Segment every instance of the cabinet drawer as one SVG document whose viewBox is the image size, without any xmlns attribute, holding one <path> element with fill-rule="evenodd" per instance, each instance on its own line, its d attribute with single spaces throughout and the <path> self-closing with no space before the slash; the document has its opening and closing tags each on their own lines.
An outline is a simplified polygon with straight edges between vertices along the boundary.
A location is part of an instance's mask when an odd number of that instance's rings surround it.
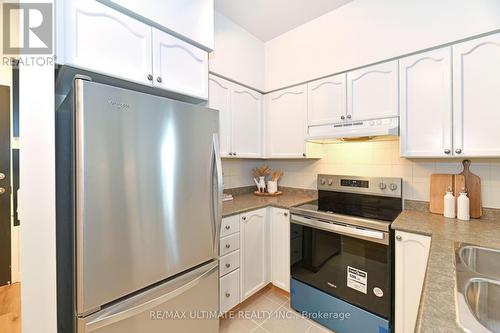
<svg viewBox="0 0 500 333">
<path fill-rule="evenodd" d="M 227 217 L 222 219 L 221 229 L 220 236 L 221 238 L 235 233 L 239 231 L 239 216 L 237 215 L 232 215 L 234 216 Z"/>
<path fill-rule="evenodd" d="M 239 296 L 240 294 L 240 270 L 238 269 L 235 271 L 230 273 L 223 277 L 219 281 L 219 288 L 220 296 L 219 294 L 220 306 L 220 312 L 222 313 L 226 312 L 232 308 L 239 304 L 240 300 Z"/>
<path fill-rule="evenodd" d="M 238 233 L 222 238 L 220 241 L 219 255 L 222 256 L 226 254 L 236 250 L 239 249 L 240 245 L 239 238 L 239 233 Z"/>
<path fill-rule="evenodd" d="M 240 251 L 238 250 L 221 257 L 219 261 L 219 276 L 221 277 L 238 268 L 239 268 L 240 264 Z"/>
</svg>

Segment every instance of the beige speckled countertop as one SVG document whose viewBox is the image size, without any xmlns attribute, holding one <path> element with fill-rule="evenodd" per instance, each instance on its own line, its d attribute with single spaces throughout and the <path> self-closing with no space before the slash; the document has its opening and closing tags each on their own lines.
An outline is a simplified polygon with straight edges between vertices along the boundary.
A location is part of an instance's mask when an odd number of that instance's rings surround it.
<svg viewBox="0 0 500 333">
<path fill-rule="evenodd" d="M 500 249 L 500 219 L 497 214 L 490 214 L 490 220 L 481 220 L 461 221 L 425 212 L 411 211 L 406 210 L 402 213 L 392 225 L 392 229 L 427 235 L 432 237 L 427 269 L 415 332 L 464 332 L 457 323 L 455 300 L 455 272 L 454 249 L 456 242 L 462 242 Z"/>
<path fill-rule="evenodd" d="M 257 196 L 252 193 L 243 194 L 239 195 L 235 195 L 233 200 L 224 202 L 222 216 L 224 217 L 269 206 L 279 207 L 280 208 L 288 208 L 306 203 L 307 202 L 317 199 L 317 191 L 290 189 L 283 189 L 283 195 L 275 197 L 263 197 Z"/>
</svg>

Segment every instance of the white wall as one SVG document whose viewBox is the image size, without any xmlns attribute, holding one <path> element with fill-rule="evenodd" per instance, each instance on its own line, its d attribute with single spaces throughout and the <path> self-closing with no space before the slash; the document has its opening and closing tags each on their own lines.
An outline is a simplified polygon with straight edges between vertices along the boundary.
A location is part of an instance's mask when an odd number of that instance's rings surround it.
<svg viewBox="0 0 500 333">
<path fill-rule="evenodd" d="M 340 8 L 324 15 L 295 29 L 275 38 L 265 44 L 266 79 L 266 91 L 313 79 L 439 45 L 497 29 L 500 29 L 500 0 L 354 0 Z"/>
<path fill-rule="evenodd" d="M 55 215 L 55 152 L 54 67 L 48 66 L 21 66 L 19 75 L 20 85 L 19 91 L 20 127 L 20 180 L 19 203 L 20 235 L 21 299 L 21 324 L 23 333 L 50 333 L 57 332 L 56 270 Z M 50 0 L 23 0 L 23 2 L 35 2 L 54 3 Z"/>
<path fill-rule="evenodd" d="M 249 86 L 255 89 L 264 90 L 265 81 L 264 76 L 264 43 L 235 23 L 224 16 L 216 12 L 215 15 L 215 50 L 209 55 L 209 67 L 211 71 Z"/>
</svg>

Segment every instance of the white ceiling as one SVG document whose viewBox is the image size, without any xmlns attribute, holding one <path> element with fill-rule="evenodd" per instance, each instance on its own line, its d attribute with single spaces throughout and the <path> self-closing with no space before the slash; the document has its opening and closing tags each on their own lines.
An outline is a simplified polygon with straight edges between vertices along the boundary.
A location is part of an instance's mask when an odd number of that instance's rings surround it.
<svg viewBox="0 0 500 333">
<path fill-rule="evenodd" d="M 215 0 L 215 6 L 216 10 L 236 23 L 244 28 L 258 38 L 265 42 L 326 13 L 331 11 L 353 0 Z"/>
</svg>

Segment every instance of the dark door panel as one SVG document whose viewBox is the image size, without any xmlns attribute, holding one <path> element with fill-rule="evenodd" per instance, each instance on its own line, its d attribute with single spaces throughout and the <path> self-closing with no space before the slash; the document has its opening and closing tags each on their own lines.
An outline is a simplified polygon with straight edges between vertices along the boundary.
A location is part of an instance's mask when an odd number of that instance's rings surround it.
<svg viewBox="0 0 500 333">
<path fill-rule="evenodd" d="M 0 286 L 9 283 L 11 279 L 11 222 L 10 217 L 11 213 L 10 204 L 10 88 L 5 86 L 0 86 Z"/>
</svg>

